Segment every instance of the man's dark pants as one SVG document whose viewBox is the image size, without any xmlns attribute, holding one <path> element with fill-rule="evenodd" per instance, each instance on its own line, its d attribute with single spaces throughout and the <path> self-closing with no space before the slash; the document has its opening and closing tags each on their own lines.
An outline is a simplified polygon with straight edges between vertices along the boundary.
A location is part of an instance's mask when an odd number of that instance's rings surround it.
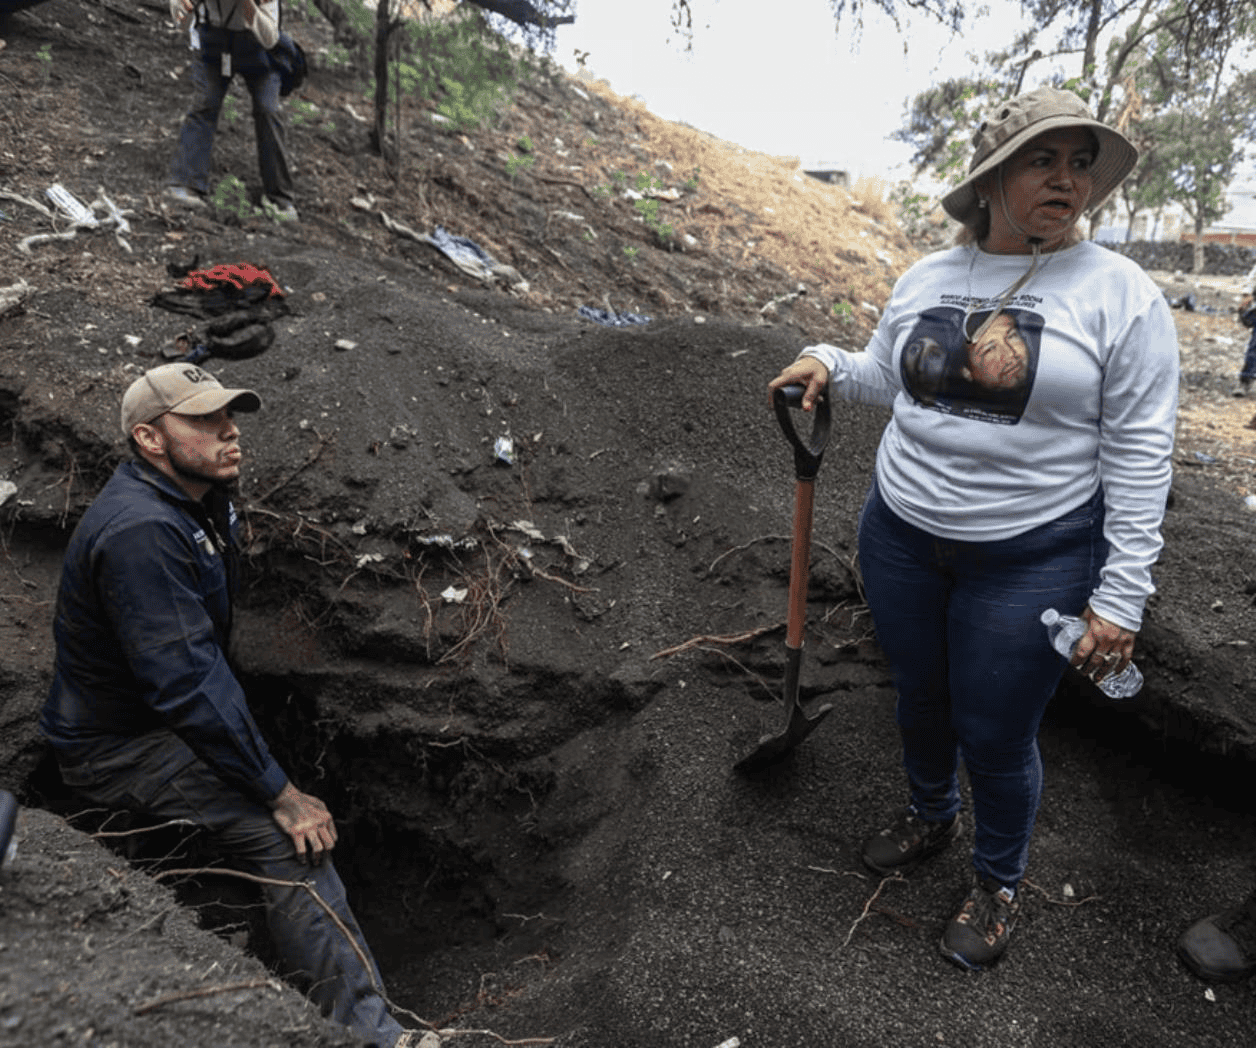
<svg viewBox="0 0 1256 1048">
<path fill-rule="evenodd" d="M 308 891 L 298 887 L 264 886 L 268 926 L 285 972 L 308 987 L 308 995 L 326 1016 L 352 1029 L 378 1048 L 391 1048 L 403 1028 L 391 1017 L 378 989 L 383 984 L 366 942 L 350 910 L 342 883 L 330 859 L 318 867 L 298 861 L 291 838 L 277 825 L 269 809 L 228 786 L 171 731 L 159 730 L 127 742 L 104 757 L 61 765 L 63 780 L 87 801 L 109 808 L 146 814 L 162 820 L 187 819 L 204 829 L 227 861 L 244 872 L 274 880 L 309 883 L 354 937 L 370 968 L 364 968 L 353 946 Z"/>
<path fill-rule="evenodd" d="M 231 79 L 221 73 L 223 52 L 231 54 L 230 69 L 243 77 L 251 95 L 260 173 L 264 192 L 276 205 L 294 205 L 294 189 L 286 145 L 286 134 L 280 107 L 280 76 L 270 65 L 265 51 L 251 32 L 201 27 L 201 50 L 190 62 L 196 100 L 182 123 L 178 148 L 171 168 L 170 183 L 190 188 L 202 194 L 209 192 L 211 154 L 219 116 Z"/>
</svg>

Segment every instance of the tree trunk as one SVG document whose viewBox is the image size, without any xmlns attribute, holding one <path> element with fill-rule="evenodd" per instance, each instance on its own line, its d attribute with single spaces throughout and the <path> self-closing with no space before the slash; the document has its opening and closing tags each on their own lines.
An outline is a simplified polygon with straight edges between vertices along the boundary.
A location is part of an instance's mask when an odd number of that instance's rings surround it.
<svg viewBox="0 0 1256 1048">
<path fill-rule="evenodd" d="M 328 21 L 332 25 L 337 42 L 355 49 L 361 48 L 367 41 L 359 34 L 336 0 L 312 0 L 313 5 Z"/>
<path fill-rule="evenodd" d="M 388 55 L 392 24 L 389 12 L 390 0 L 378 0 L 375 25 L 374 72 L 375 77 L 374 126 L 372 134 L 372 146 L 379 155 L 386 157 L 389 68 Z"/>
<path fill-rule="evenodd" d="M 1195 219 L 1195 237 L 1192 274 L 1198 275 L 1204 273 L 1205 257 L 1205 249 L 1203 237 L 1204 222 L 1201 215 Z"/>
</svg>

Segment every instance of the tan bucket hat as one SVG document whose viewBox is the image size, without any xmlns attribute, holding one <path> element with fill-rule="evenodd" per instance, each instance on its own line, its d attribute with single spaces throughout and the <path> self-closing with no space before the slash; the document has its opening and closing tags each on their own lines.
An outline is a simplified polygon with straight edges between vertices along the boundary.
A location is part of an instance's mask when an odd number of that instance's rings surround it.
<svg viewBox="0 0 1256 1048">
<path fill-rule="evenodd" d="M 974 153 L 966 179 L 942 198 L 942 206 L 951 217 L 966 225 L 975 224 L 979 209 L 975 182 L 1007 160 L 1020 148 L 1038 135 L 1064 127 L 1086 127 L 1094 133 L 1099 143 L 1098 153 L 1091 168 L 1092 193 L 1083 210 L 1092 210 L 1102 205 L 1128 175 L 1138 160 L 1138 149 L 1118 131 L 1094 119 L 1084 102 L 1072 91 L 1048 87 L 1041 87 L 1021 94 L 997 107 L 982 123 L 973 136 Z"/>
<path fill-rule="evenodd" d="M 226 407 L 245 412 L 257 411 L 261 405 L 260 397 L 250 389 L 225 389 L 219 381 L 202 369 L 189 363 L 173 363 L 153 368 L 134 381 L 124 394 L 121 411 L 122 432 L 129 438 L 136 425 L 149 422 L 170 411 L 188 415 L 207 415 Z"/>
</svg>

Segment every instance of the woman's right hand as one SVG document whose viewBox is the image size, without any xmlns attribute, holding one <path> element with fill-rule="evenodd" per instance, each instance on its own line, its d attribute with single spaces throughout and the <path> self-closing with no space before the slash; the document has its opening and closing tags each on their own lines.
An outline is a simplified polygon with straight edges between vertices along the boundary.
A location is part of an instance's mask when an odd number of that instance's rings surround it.
<svg viewBox="0 0 1256 1048">
<path fill-rule="evenodd" d="M 829 378 L 829 370 L 822 362 L 812 357 L 802 357 L 787 367 L 768 384 L 769 402 L 770 406 L 773 390 L 788 385 L 801 385 L 805 387 L 801 406 L 804 411 L 811 411 L 817 399 L 827 386 Z"/>
</svg>

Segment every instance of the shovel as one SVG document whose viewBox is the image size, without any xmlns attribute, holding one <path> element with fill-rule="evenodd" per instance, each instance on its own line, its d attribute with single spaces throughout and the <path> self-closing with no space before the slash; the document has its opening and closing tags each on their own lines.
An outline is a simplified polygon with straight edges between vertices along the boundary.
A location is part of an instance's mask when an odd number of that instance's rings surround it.
<svg viewBox="0 0 1256 1048">
<path fill-rule="evenodd" d="M 832 709 L 832 704 L 824 704 L 809 718 L 799 701 L 799 678 L 805 627 L 815 480 L 829 436 L 831 425 L 831 408 L 827 391 L 817 399 L 810 438 L 805 442 L 795 429 L 790 408 L 800 407 L 805 389 L 800 385 L 788 385 L 773 390 L 773 405 L 778 422 L 794 450 L 796 483 L 787 628 L 784 697 L 788 718 L 782 732 L 762 736 L 756 747 L 734 766 L 741 772 L 757 771 L 782 759 L 816 729 Z"/>
</svg>

